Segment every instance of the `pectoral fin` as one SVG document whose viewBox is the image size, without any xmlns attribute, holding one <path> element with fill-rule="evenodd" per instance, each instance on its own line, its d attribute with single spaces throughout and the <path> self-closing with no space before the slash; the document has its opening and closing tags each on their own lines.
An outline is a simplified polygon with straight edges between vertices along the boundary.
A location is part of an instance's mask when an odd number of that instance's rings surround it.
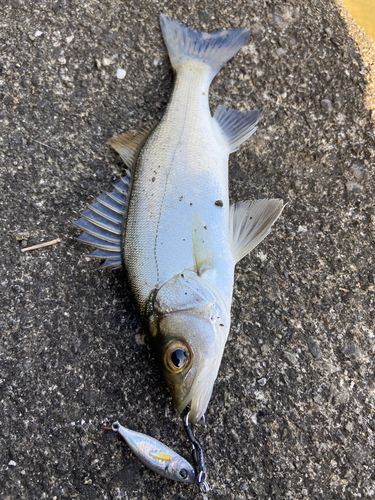
<svg viewBox="0 0 375 500">
<path fill-rule="evenodd" d="M 236 262 L 240 260 L 258 245 L 268 234 L 272 225 L 280 215 L 284 207 L 282 199 L 264 199 L 262 200 L 239 202 L 230 207 L 230 228 L 231 244 L 234 254 Z"/>
<path fill-rule="evenodd" d="M 259 110 L 247 111 L 243 112 L 232 109 L 227 109 L 225 106 L 219 105 L 215 111 L 214 118 L 219 125 L 223 135 L 227 141 L 231 152 L 236 151 L 240 145 L 252 135 L 257 129 L 258 120 L 261 113 Z"/>
<path fill-rule="evenodd" d="M 194 214 L 192 228 L 192 242 L 195 265 L 195 272 L 200 276 L 206 271 L 213 267 L 214 263 L 213 245 L 211 239 L 211 234 L 209 229 L 199 214 L 196 211 Z"/>
</svg>

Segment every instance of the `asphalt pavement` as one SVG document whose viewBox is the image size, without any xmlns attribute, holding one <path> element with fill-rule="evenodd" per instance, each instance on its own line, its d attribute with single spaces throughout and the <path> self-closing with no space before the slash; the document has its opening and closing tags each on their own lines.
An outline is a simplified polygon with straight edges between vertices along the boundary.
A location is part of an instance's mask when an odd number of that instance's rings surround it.
<svg viewBox="0 0 375 500">
<path fill-rule="evenodd" d="M 333 0 L 180 1 L 14 0 L 0 2 L 0 248 L 0 499 L 226 499 L 350 499 L 375 497 L 375 322 L 374 299 L 375 163 L 374 110 L 369 109 L 366 93 L 369 70 Z M 123 164 L 106 143 L 110 137 L 161 118 L 171 93 L 173 77 L 158 21 L 160 12 L 203 32 L 227 28 L 250 28 L 251 34 L 246 46 L 219 72 L 210 89 L 211 111 L 221 104 L 241 110 L 263 109 L 258 132 L 230 158 L 230 200 L 281 198 L 288 204 L 267 239 L 236 267 L 231 332 L 204 424 L 195 429 L 204 450 L 211 492 L 205 497 L 192 486 L 172 482 L 146 470 L 114 432 L 101 429 L 115 421 L 161 440 L 189 460 L 190 448 L 160 370 L 139 320 L 121 271 L 96 271 L 97 265 L 83 257 L 87 249 L 73 238 L 80 233 L 72 224 L 80 212 L 123 173 Z M 22 252 L 27 247 L 58 239 L 62 240 L 48 247 Z"/>
</svg>

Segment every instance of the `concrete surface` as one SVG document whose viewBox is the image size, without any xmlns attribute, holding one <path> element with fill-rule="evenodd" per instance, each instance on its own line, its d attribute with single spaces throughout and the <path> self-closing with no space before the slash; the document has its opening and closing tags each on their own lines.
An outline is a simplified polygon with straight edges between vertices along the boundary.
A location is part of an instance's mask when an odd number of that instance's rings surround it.
<svg viewBox="0 0 375 500">
<path fill-rule="evenodd" d="M 255 136 L 231 157 L 231 200 L 281 197 L 289 203 L 268 239 L 237 267 L 232 315 L 233 325 L 205 423 L 195 430 L 205 450 L 212 499 L 336 499 L 375 498 L 374 249 L 374 133 L 369 110 L 364 107 L 366 68 L 332 0 L 288 0 L 160 2 L 107 0 L 12 0 L 0 2 L 0 170 L 1 206 L 0 485 L 0 499 L 202 499 L 194 487 L 170 482 L 145 469 L 114 433 L 100 429 L 118 419 L 125 426 L 157 437 L 189 459 L 189 446 L 161 374 L 137 318 L 129 293 L 123 286 L 121 272 L 99 272 L 83 256 L 85 248 L 72 238 L 80 233 L 71 224 L 81 210 L 120 175 L 123 166 L 106 144 L 109 137 L 161 117 L 171 92 L 172 74 L 158 24 L 160 11 L 194 28 L 207 31 L 229 27 L 250 27 L 249 43 L 219 74 L 211 87 L 211 109 L 221 104 L 240 109 L 264 108 L 260 126 Z M 59 237 L 62 243 L 23 254 L 21 248 Z M 118 68 L 127 71 L 124 79 L 116 78 Z"/>
</svg>

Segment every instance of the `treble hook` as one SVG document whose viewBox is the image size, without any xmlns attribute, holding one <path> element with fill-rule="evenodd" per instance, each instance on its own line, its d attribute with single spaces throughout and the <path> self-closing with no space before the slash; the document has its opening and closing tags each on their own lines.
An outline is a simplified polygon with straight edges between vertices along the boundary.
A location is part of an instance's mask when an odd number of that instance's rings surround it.
<svg viewBox="0 0 375 500">
<path fill-rule="evenodd" d="M 204 463 L 203 450 L 200 444 L 194 435 L 189 425 L 189 412 L 185 419 L 184 425 L 188 438 L 192 444 L 192 452 L 193 464 L 195 472 L 196 478 L 196 483 L 199 488 L 200 492 L 206 493 L 211 489 L 206 481 L 207 475 L 206 468 Z"/>
</svg>

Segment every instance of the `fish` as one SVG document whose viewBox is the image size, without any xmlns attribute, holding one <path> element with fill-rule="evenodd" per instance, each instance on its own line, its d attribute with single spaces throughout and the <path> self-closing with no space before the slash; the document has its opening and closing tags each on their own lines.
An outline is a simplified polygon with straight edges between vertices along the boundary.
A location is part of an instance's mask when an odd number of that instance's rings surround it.
<svg viewBox="0 0 375 500">
<path fill-rule="evenodd" d="M 125 428 L 118 422 L 112 423 L 112 430 L 120 435 L 126 442 L 132 451 L 144 465 L 156 473 L 166 478 L 180 482 L 194 484 L 196 483 L 196 477 L 194 469 L 188 461 L 165 445 L 159 441 L 147 435 Z"/>
<path fill-rule="evenodd" d="M 257 110 L 240 111 L 219 105 L 212 116 L 208 96 L 210 83 L 221 68 L 247 41 L 250 32 L 245 29 L 225 30 L 208 33 L 195 31 L 161 13 L 160 24 L 175 77 L 173 92 L 160 122 L 148 124 L 110 139 L 109 143 L 119 154 L 126 166 L 125 175 L 115 184 L 112 193 L 102 193 L 75 224 L 85 232 L 77 240 L 97 248 L 88 257 L 105 260 L 101 268 L 116 269 L 123 268 L 142 321 L 159 360 L 176 408 L 181 413 L 190 403 L 189 422 L 193 424 L 204 418 L 218 373 L 230 328 L 230 313 L 233 291 L 235 265 L 265 238 L 284 208 L 282 199 L 267 199 L 236 202 L 230 206 L 228 182 L 228 157 L 256 131 L 261 112 Z"/>
</svg>

